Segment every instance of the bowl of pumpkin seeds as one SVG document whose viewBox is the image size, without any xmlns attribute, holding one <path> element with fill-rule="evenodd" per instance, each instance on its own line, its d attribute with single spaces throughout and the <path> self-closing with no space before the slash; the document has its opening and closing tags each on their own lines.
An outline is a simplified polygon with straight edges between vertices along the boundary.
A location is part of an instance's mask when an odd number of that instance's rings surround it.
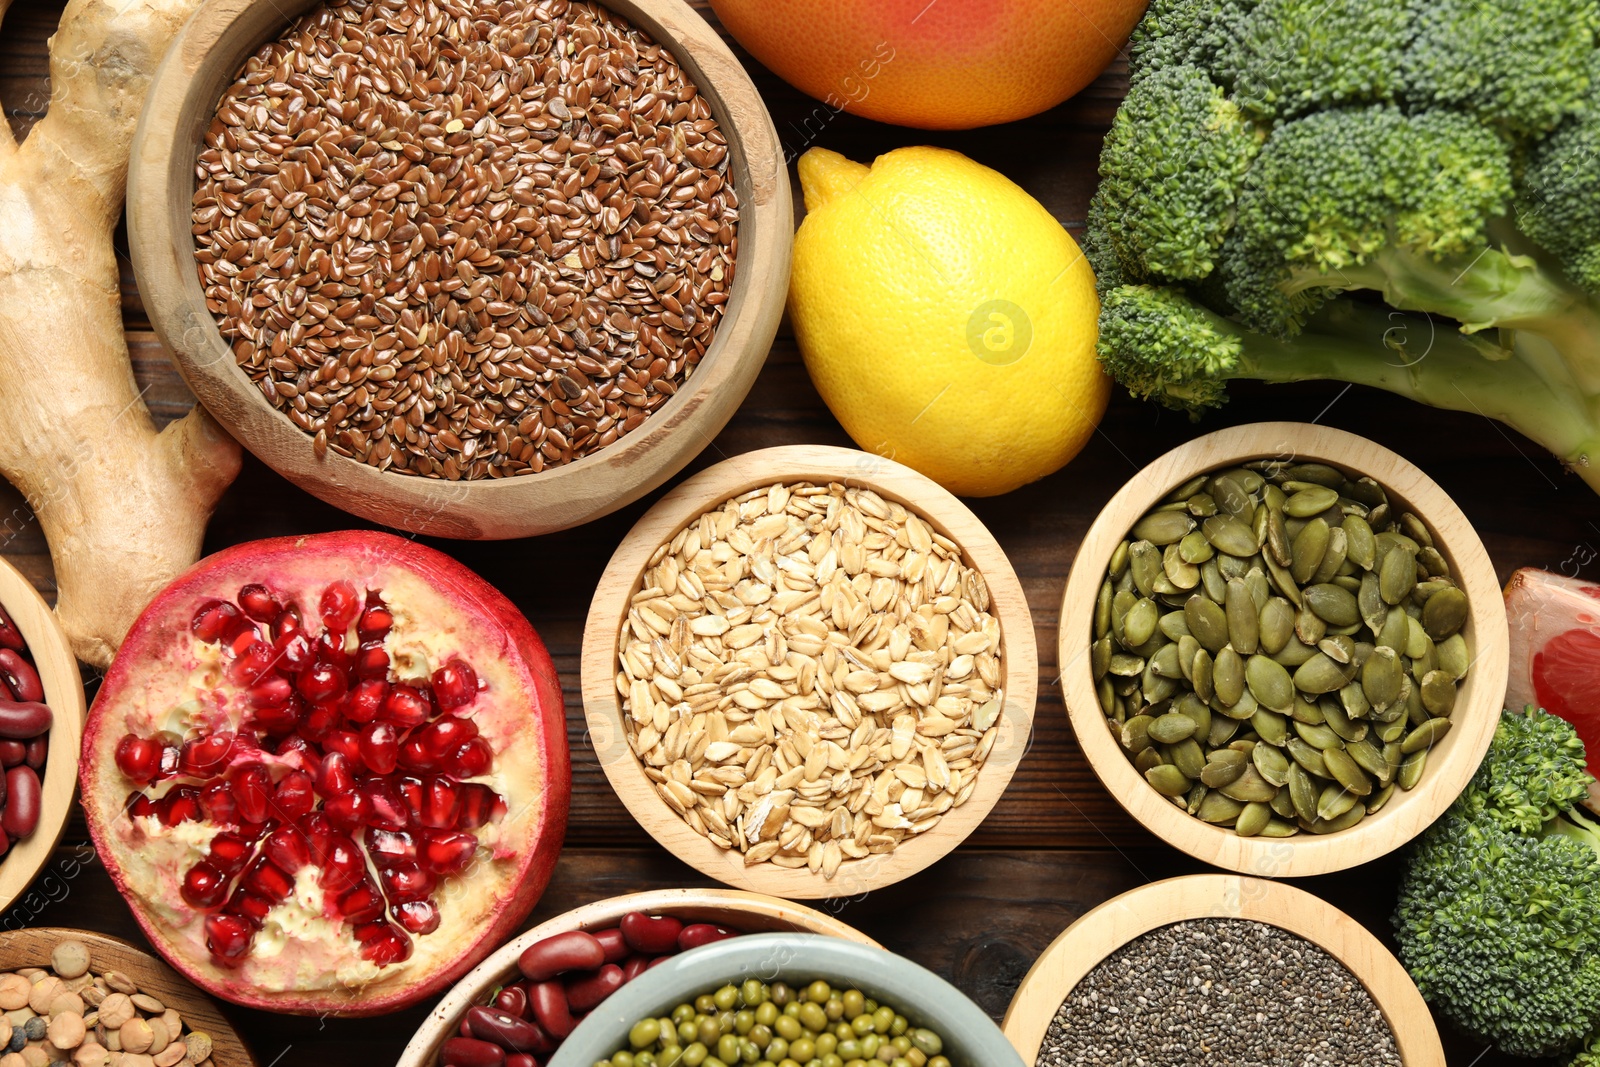
<svg viewBox="0 0 1600 1067">
<path fill-rule="evenodd" d="M 1440 815 L 1472 777 L 1492 737 L 1505 692 L 1508 659 L 1506 622 L 1493 564 L 1467 518 L 1438 484 L 1396 453 L 1354 434 L 1309 424 L 1263 423 L 1230 428 L 1192 440 L 1149 465 L 1112 498 L 1084 538 L 1065 590 L 1059 632 L 1063 694 L 1080 746 L 1103 783 L 1130 813 L 1163 841 L 1218 867 L 1269 877 L 1319 874 L 1355 866 L 1401 846 Z"/>
</svg>

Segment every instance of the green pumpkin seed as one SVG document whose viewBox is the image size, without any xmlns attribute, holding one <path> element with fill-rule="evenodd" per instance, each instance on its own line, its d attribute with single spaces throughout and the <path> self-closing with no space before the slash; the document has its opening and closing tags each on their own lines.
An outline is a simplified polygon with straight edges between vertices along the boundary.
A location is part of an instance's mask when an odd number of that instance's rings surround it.
<svg viewBox="0 0 1600 1067">
<path fill-rule="evenodd" d="M 1343 748 L 1343 740 L 1327 724 L 1315 725 L 1294 721 L 1294 730 L 1302 740 L 1321 751 L 1334 750 Z"/>
<path fill-rule="evenodd" d="M 1385 742 L 1381 751 L 1391 779 L 1397 775 L 1405 757 L 1397 738 L 1397 740 Z"/>
<path fill-rule="evenodd" d="M 1380 784 L 1388 784 L 1392 777 L 1393 771 L 1388 764 L 1382 751 L 1368 739 L 1346 744 L 1345 754 L 1351 759 L 1364 771 L 1376 778 Z"/>
<path fill-rule="evenodd" d="M 1426 722 L 1433 717 L 1422 703 L 1420 689 L 1420 685 L 1414 685 L 1408 676 L 1403 681 L 1401 703 L 1403 707 L 1406 721 L 1413 726 L 1418 726 Z"/>
<path fill-rule="evenodd" d="M 1292 635 L 1295 613 L 1288 601 L 1281 597 L 1270 597 L 1261 609 L 1258 618 L 1258 640 L 1260 648 L 1269 655 L 1275 655 L 1283 649 Z"/>
<path fill-rule="evenodd" d="M 1423 705 L 1430 714 L 1436 717 L 1448 717 L 1454 709 L 1457 693 L 1455 681 L 1447 672 L 1435 669 L 1424 675 L 1419 685 L 1420 695 Z"/>
<path fill-rule="evenodd" d="M 1226 706 L 1231 707 L 1238 703 L 1244 692 L 1246 682 L 1244 661 L 1232 648 L 1223 646 L 1217 654 L 1213 667 L 1213 681 L 1216 699 Z"/>
<path fill-rule="evenodd" d="M 1345 474 L 1331 465 L 1313 462 L 1305 462 L 1292 465 L 1283 472 L 1288 480 L 1307 482 L 1337 490 L 1341 488 L 1346 480 Z"/>
<path fill-rule="evenodd" d="M 1163 565 L 1165 577 L 1172 585 L 1181 590 L 1192 590 L 1200 583 L 1199 570 L 1197 566 L 1182 559 L 1178 545 L 1168 545 L 1163 554 Z"/>
<path fill-rule="evenodd" d="M 1359 683 L 1351 683 L 1340 689 L 1338 693 L 1341 708 L 1348 719 L 1355 720 L 1364 720 L 1370 715 L 1371 705 Z"/>
<path fill-rule="evenodd" d="M 1453 679 L 1459 680 L 1465 676 L 1470 664 L 1470 657 L 1464 637 L 1458 632 L 1436 645 L 1436 653 L 1438 669 L 1443 671 Z"/>
<path fill-rule="evenodd" d="M 1195 522 L 1185 511 L 1155 511 L 1146 515 L 1135 524 L 1131 532 L 1133 538 L 1145 540 L 1156 546 L 1163 546 L 1178 542 L 1195 527 Z"/>
<path fill-rule="evenodd" d="M 1169 764 L 1161 764 L 1145 771 L 1145 776 L 1150 785 L 1160 794 L 1174 797 L 1186 795 L 1191 787 L 1191 783 L 1177 768 Z"/>
<path fill-rule="evenodd" d="M 1368 735 L 1370 728 L 1367 723 L 1350 719 L 1340 700 L 1324 697 L 1319 706 L 1324 713 L 1326 726 L 1347 743 L 1363 740 Z"/>
<path fill-rule="evenodd" d="M 1387 745 L 1391 743 L 1398 743 L 1404 736 L 1409 726 L 1408 720 L 1402 716 L 1390 721 L 1379 724 L 1375 731 L 1380 741 Z"/>
<path fill-rule="evenodd" d="M 1316 695 L 1335 692 L 1349 682 L 1356 672 L 1354 666 L 1338 663 L 1324 653 L 1317 652 L 1301 664 L 1296 670 L 1293 677 L 1294 686 L 1305 693 Z"/>
<path fill-rule="evenodd" d="M 1389 609 L 1382 599 L 1379 579 L 1376 573 L 1370 571 L 1362 575 L 1357 595 L 1358 607 L 1363 621 L 1374 634 L 1378 633 L 1385 624 Z"/>
<path fill-rule="evenodd" d="M 1110 575 L 1113 579 L 1120 577 L 1128 565 L 1130 544 L 1129 540 L 1122 540 L 1112 554 L 1108 568 Z"/>
<path fill-rule="evenodd" d="M 1124 622 L 1129 611 L 1138 601 L 1139 597 L 1133 592 L 1119 589 L 1114 595 L 1112 603 L 1111 622 L 1111 633 L 1120 644 L 1128 645 L 1125 637 Z"/>
<path fill-rule="evenodd" d="M 1421 547 L 1434 547 L 1435 543 L 1430 532 L 1420 518 L 1413 513 L 1407 512 L 1401 515 L 1400 522 L 1401 530 Z"/>
<path fill-rule="evenodd" d="M 1091 644 L 1091 666 L 1092 676 L 1097 680 L 1105 676 L 1109 668 L 1113 652 L 1111 636 L 1108 634 Z"/>
<path fill-rule="evenodd" d="M 1193 495 L 1188 499 L 1187 508 L 1189 514 L 1197 518 L 1205 518 L 1217 514 L 1218 508 L 1214 498 L 1208 493 L 1201 492 Z"/>
<path fill-rule="evenodd" d="M 1428 750 L 1424 748 L 1411 753 L 1403 760 L 1396 775 L 1396 781 L 1401 789 L 1409 791 L 1420 781 L 1425 767 Z M 1437 720 L 1449 723 L 1449 720 Z"/>
<path fill-rule="evenodd" d="M 1380 559 L 1391 550 L 1396 547 L 1402 547 L 1413 559 L 1421 546 L 1410 537 L 1392 530 L 1385 530 L 1375 534 L 1376 550 Z M 1380 530 L 1382 524 L 1374 523 L 1374 530 Z"/>
<path fill-rule="evenodd" d="M 1321 485 L 1313 485 L 1294 493 L 1288 497 L 1284 509 L 1287 516 L 1298 518 L 1309 518 L 1323 512 L 1337 504 L 1339 497 L 1338 491 Z"/>
<path fill-rule="evenodd" d="M 1336 634 L 1325 638 L 1317 643 L 1317 650 L 1328 656 L 1336 662 L 1345 665 L 1355 662 L 1356 650 L 1356 643 L 1348 635 Z"/>
<path fill-rule="evenodd" d="M 1196 695 L 1192 693 L 1184 693 L 1175 701 L 1174 711 L 1191 719 L 1195 724 L 1194 736 L 1198 738 L 1208 735 L 1213 716 L 1210 707 Z"/>
<path fill-rule="evenodd" d="M 1217 551 L 1233 556 L 1245 558 L 1255 555 L 1260 548 L 1260 544 L 1251 528 L 1232 515 L 1217 515 L 1202 521 L 1201 527 L 1207 539 Z"/>
<path fill-rule="evenodd" d="M 1397 546 L 1386 554 L 1379 566 L 1379 584 L 1380 592 L 1385 603 L 1391 605 L 1399 604 L 1411 593 L 1416 584 L 1416 567 L 1414 555 Z"/>
<path fill-rule="evenodd" d="M 1259 708 L 1259 704 L 1247 689 L 1240 694 L 1239 699 L 1232 705 L 1226 705 L 1219 707 L 1213 705 L 1213 709 L 1220 712 L 1230 718 L 1241 721 L 1251 719 Z"/>
<path fill-rule="evenodd" d="M 1428 598 L 1423 609 L 1421 624 L 1428 635 L 1435 641 L 1442 641 L 1459 632 L 1467 619 L 1468 610 L 1466 595 L 1458 588 L 1450 587 L 1441 590 Z"/>
<path fill-rule="evenodd" d="M 1376 644 L 1398 652 L 1403 652 L 1409 643 L 1410 631 L 1409 618 L 1401 608 L 1395 607 L 1387 610 L 1382 628 L 1378 631 Z"/>
<path fill-rule="evenodd" d="M 1261 707 L 1251 717 L 1251 724 L 1259 738 L 1268 746 L 1282 746 L 1287 738 L 1288 725 L 1285 716 Z"/>
<path fill-rule="evenodd" d="M 1193 530 L 1182 538 L 1177 547 L 1178 556 L 1186 563 L 1198 566 L 1213 557 L 1214 550 L 1201 531 Z"/>
<path fill-rule="evenodd" d="M 1278 747 L 1269 743 L 1255 746 L 1251 754 L 1251 760 L 1260 776 L 1266 781 L 1281 787 L 1287 784 L 1290 766 L 1290 761 Z"/>
<path fill-rule="evenodd" d="M 1191 738 L 1166 747 L 1165 753 L 1169 761 L 1190 779 L 1198 779 L 1206 763 L 1205 753 L 1197 742 Z"/>
<path fill-rule="evenodd" d="M 1340 572 L 1344 566 L 1347 556 L 1347 540 L 1342 526 L 1334 526 L 1330 528 L 1328 546 L 1324 554 L 1322 562 L 1310 579 L 1311 583 L 1320 584 L 1331 582 Z"/>
<path fill-rule="evenodd" d="M 1289 571 L 1285 568 L 1280 566 L 1270 557 L 1263 557 L 1264 566 L 1272 586 L 1293 605 L 1298 608 L 1302 601 L 1300 590 Z"/>
<path fill-rule="evenodd" d="M 1266 510 L 1266 535 L 1264 548 L 1280 566 L 1290 566 L 1293 561 L 1291 542 L 1285 526 L 1283 515 L 1280 507 L 1275 507 L 1269 502 L 1263 505 Z"/>
<path fill-rule="evenodd" d="M 1218 789 L 1221 794 L 1237 801 L 1266 803 L 1275 796 L 1277 788 L 1259 775 L 1252 762 L 1237 779 Z"/>
<path fill-rule="evenodd" d="M 1146 664 L 1142 657 L 1118 651 L 1111 656 L 1109 664 L 1109 670 L 1111 674 L 1121 677 L 1137 677 L 1143 673 Z"/>
<path fill-rule="evenodd" d="M 1280 787 L 1273 800 L 1269 804 L 1273 812 L 1282 817 L 1288 819 L 1295 818 L 1296 814 L 1293 804 L 1291 792 L 1288 786 L 1284 785 Z"/>
<path fill-rule="evenodd" d="M 1223 474 L 1212 478 L 1209 487 L 1210 493 L 1220 510 L 1231 516 L 1235 516 L 1246 513 L 1252 508 L 1252 502 L 1248 493 L 1232 475 Z"/>
<path fill-rule="evenodd" d="M 1229 743 L 1239 729 L 1240 721 L 1224 716 L 1214 716 L 1211 723 L 1211 727 L 1206 742 L 1214 749 Z"/>
<path fill-rule="evenodd" d="M 1371 508 L 1366 517 L 1368 522 L 1375 531 L 1384 527 L 1389 522 L 1390 506 L 1386 503 L 1382 503 Z"/>
<path fill-rule="evenodd" d="M 1259 835 L 1266 827 L 1272 816 L 1272 810 L 1266 802 L 1253 802 L 1246 805 L 1237 818 L 1234 831 L 1241 837 L 1253 837 Z"/>
<path fill-rule="evenodd" d="M 1205 486 L 1210 476 L 1205 474 L 1200 474 L 1192 477 L 1171 492 L 1165 499 L 1167 503 L 1185 503 Z"/>
<path fill-rule="evenodd" d="M 1327 624 L 1307 607 L 1303 606 L 1297 614 L 1295 625 L 1295 635 L 1303 643 L 1309 646 L 1313 646 L 1319 643 L 1327 632 Z"/>
<path fill-rule="evenodd" d="M 1240 557 L 1225 555 L 1220 555 L 1213 558 L 1220 576 L 1224 581 L 1235 578 L 1244 578 L 1251 569 L 1253 557 Z M 1221 603 L 1221 597 L 1213 597 L 1217 599 Z M 1218 586 L 1223 589 L 1225 595 L 1225 586 Z"/>
<path fill-rule="evenodd" d="M 1305 605 L 1321 619 L 1332 626 L 1344 627 L 1358 624 L 1361 620 L 1356 597 L 1339 586 L 1331 584 L 1316 584 L 1305 587 L 1302 591 Z"/>
<path fill-rule="evenodd" d="M 1293 705 L 1295 687 L 1285 667 L 1269 657 L 1260 654 L 1250 656 L 1246 663 L 1245 674 L 1247 685 L 1258 703 L 1272 711 L 1287 713 Z"/>
<path fill-rule="evenodd" d="M 1357 802 L 1358 798 L 1338 784 L 1329 784 L 1320 790 L 1316 807 L 1316 817 L 1320 820 L 1333 820 L 1350 810 Z"/>
<path fill-rule="evenodd" d="M 1113 596 L 1112 583 L 1108 580 L 1103 582 L 1097 595 L 1093 623 L 1093 634 L 1096 639 L 1103 637 L 1110 633 L 1111 627 Z"/>
<path fill-rule="evenodd" d="M 1380 645 L 1367 659 L 1361 670 L 1361 684 L 1368 702 L 1375 708 L 1385 708 L 1401 697 L 1404 673 L 1398 656 L 1392 648 Z"/>
<path fill-rule="evenodd" d="M 1356 515 L 1347 515 L 1341 525 L 1346 537 L 1347 551 L 1347 558 L 1363 570 L 1371 570 L 1376 561 L 1374 535 L 1371 527 L 1363 517 Z"/>
<path fill-rule="evenodd" d="M 1227 617 L 1223 608 L 1215 601 L 1196 595 L 1188 598 L 1184 605 L 1185 619 L 1191 633 L 1214 657 L 1229 641 Z"/>
<path fill-rule="evenodd" d="M 1368 799 L 1365 805 L 1365 810 L 1368 815 L 1375 814 L 1385 805 L 1395 792 L 1396 785 L 1393 781 L 1382 787 Z"/>
<path fill-rule="evenodd" d="M 1317 820 L 1310 827 L 1310 832 L 1317 834 L 1328 834 L 1348 829 L 1359 823 L 1365 814 L 1365 806 L 1357 805 L 1351 808 L 1342 815 L 1332 820 Z"/>
<path fill-rule="evenodd" d="M 1296 764 L 1315 777 L 1322 778 L 1329 777 L 1321 751 L 1298 737 L 1289 737 L 1284 747 Z"/>
<path fill-rule="evenodd" d="M 1184 799 L 1183 804 L 1188 814 L 1195 815 L 1198 811 L 1209 791 L 1207 787 L 1202 784 L 1196 784 L 1190 790 Z"/>
<path fill-rule="evenodd" d="M 1125 716 L 1120 708 L 1121 702 L 1117 697 L 1109 675 L 1100 679 L 1096 686 L 1096 694 L 1102 707 L 1108 715 L 1116 718 L 1119 723 L 1125 720 Z"/>
<path fill-rule="evenodd" d="M 1225 473 L 1239 483 L 1247 493 L 1252 494 L 1262 491 L 1266 483 L 1262 474 L 1248 466 L 1243 466 L 1231 469 Z"/>
<path fill-rule="evenodd" d="M 1237 652 L 1243 655 L 1251 655 L 1257 651 L 1259 636 L 1259 616 L 1257 608 L 1244 580 L 1232 579 L 1228 582 L 1225 600 L 1225 614 L 1229 642 Z"/>
<path fill-rule="evenodd" d="M 1142 774 L 1155 767 L 1166 765 L 1160 749 L 1153 745 L 1137 753 L 1134 759 L 1134 765 Z"/>
<path fill-rule="evenodd" d="M 1421 659 L 1429 655 L 1433 648 L 1433 642 L 1420 621 L 1406 614 L 1407 637 L 1403 651 L 1404 655 L 1413 660 Z"/>
<path fill-rule="evenodd" d="M 1153 591 L 1153 584 L 1158 575 L 1162 574 L 1162 553 L 1148 540 L 1141 540 L 1131 543 L 1129 551 L 1129 572 L 1139 595 L 1149 597 Z"/>
<path fill-rule="evenodd" d="M 1421 548 L 1417 556 L 1417 563 L 1430 578 L 1448 577 L 1450 573 L 1449 565 L 1437 548 L 1430 546 Z"/>
<path fill-rule="evenodd" d="M 1425 751 L 1441 740 L 1449 731 L 1452 725 L 1452 720 L 1445 718 L 1433 718 L 1416 727 L 1407 734 L 1401 744 L 1402 753 L 1410 755 Z"/>
<path fill-rule="evenodd" d="M 1139 715 L 1128 719 L 1122 726 L 1119 739 L 1125 750 L 1131 755 L 1135 755 L 1150 747 L 1152 742 L 1147 731 L 1154 720 L 1149 715 Z"/>
<path fill-rule="evenodd" d="M 1325 764 L 1335 780 L 1345 789 L 1357 796 L 1368 796 L 1372 789 L 1372 783 L 1356 761 L 1346 751 L 1335 749 L 1323 752 Z"/>
<path fill-rule="evenodd" d="M 1196 723 L 1190 717 L 1174 712 L 1169 712 L 1154 719 L 1148 726 L 1148 735 L 1154 741 L 1163 744 L 1173 744 L 1191 737 L 1196 731 Z"/>
<path fill-rule="evenodd" d="M 1179 641 L 1182 637 L 1191 636 L 1182 609 L 1163 613 L 1158 622 L 1158 628 L 1165 637 L 1172 641 Z"/>
<path fill-rule="evenodd" d="M 1322 519 L 1316 518 L 1307 523 L 1294 539 L 1291 554 L 1291 562 L 1287 565 L 1296 584 L 1305 584 L 1321 565 L 1329 544 L 1329 527 Z"/>
<path fill-rule="evenodd" d="M 1217 791 L 1209 791 L 1195 815 L 1204 822 L 1220 825 L 1232 824 L 1243 810 L 1244 804 Z"/>
<path fill-rule="evenodd" d="M 1223 561 L 1243 562 L 1231 557 L 1223 556 L 1214 558 L 1201 565 L 1201 582 L 1204 595 L 1214 602 L 1221 603 L 1225 597 L 1225 583 L 1228 576 L 1224 574 L 1221 565 Z"/>
<path fill-rule="evenodd" d="M 1191 635 L 1183 634 L 1176 642 L 1178 664 L 1184 680 L 1193 686 L 1193 664 L 1196 654 L 1202 650 L 1199 644 Z"/>
<path fill-rule="evenodd" d="M 1288 772 L 1288 784 L 1292 805 L 1297 816 L 1308 821 L 1313 820 L 1316 816 L 1320 790 L 1313 777 L 1298 762 L 1290 765 Z"/>
<path fill-rule="evenodd" d="M 1210 788 L 1219 788 L 1233 782 L 1243 773 L 1250 761 L 1250 757 L 1243 753 L 1232 749 L 1221 749 L 1210 754 L 1200 776 L 1200 781 Z"/>
<path fill-rule="evenodd" d="M 1265 549 L 1268 537 L 1269 515 L 1269 508 L 1263 504 L 1256 507 L 1251 518 L 1251 528 L 1257 544 L 1261 549 Z"/>
<path fill-rule="evenodd" d="M 1265 838 L 1281 839 L 1295 836 L 1300 832 L 1298 826 L 1281 819 L 1275 818 L 1270 820 L 1258 836 Z"/>
<path fill-rule="evenodd" d="M 1297 693 L 1294 705 L 1290 712 L 1290 716 L 1296 721 L 1315 725 L 1319 725 L 1325 722 L 1325 716 L 1318 704 L 1307 702 L 1302 695 Z"/>
<path fill-rule="evenodd" d="M 1202 648 L 1194 656 L 1191 671 L 1191 681 L 1197 696 L 1209 705 L 1215 695 L 1213 674 L 1214 668 L 1213 661 L 1209 653 Z"/>
<path fill-rule="evenodd" d="M 1146 668 L 1140 679 L 1140 691 L 1148 703 L 1154 704 L 1171 698 L 1177 691 L 1177 687 L 1172 678 L 1179 677 L 1180 673 L 1176 667 L 1176 646 L 1166 645 L 1161 652 L 1172 652 L 1169 658 L 1172 670 L 1170 676 L 1159 672 L 1155 668 L 1155 659 L 1147 661 Z"/>
<path fill-rule="evenodd" d="M 1314 647 L 1307 645 L 1296 636 L 1291 635 L 1291 639 L 1280 652 L 1274 654 L 1273 658 L 1287 668 L 1297 668 L 1318 654 L 1318 650 Z"/>
<path fill-rule="evenodd" d="M 1152 595 L 1168 598 L 1176 596 L 1187 590 L 1182 590 L 1170 580 L 1164 571 L 1157 575 L 1151 584 L 1151 591 Z"/>
<path fill-rule="evenodd" d="M 1146 597 L 1138 600 L 1131 606 L 1124 617 L 1122 625 L 1123 633 L 1122 643 L 1127 647 L 1135 647 L 1144 644 L 1154 636 L 1160 616 L 1160 610 L 1154 601 Z"/>
</svg>

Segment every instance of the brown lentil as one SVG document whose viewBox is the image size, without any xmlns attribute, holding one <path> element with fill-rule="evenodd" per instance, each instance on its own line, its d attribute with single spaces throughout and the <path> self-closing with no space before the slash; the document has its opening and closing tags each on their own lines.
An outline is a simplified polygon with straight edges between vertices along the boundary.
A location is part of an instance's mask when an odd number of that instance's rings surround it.
<svg viewBox="0 0 1600 1067">
<path fill-rule="evenodd" d="M 733 281 L 738 200 L 728 175 L 728 146 L 706 102 L 667 50 L 600 6 L 557 0 L 511 5 L 481 0 L 341 0 L 317 7 L 249 59 L 221 100 L 198 159 L 192 225 L 207 304 L 248 378 L 324 453 L 329 449 L 384 470 L 452 480 L 530 475 L 612 444 L 673 395 L 706 352 Z"/>
</svg>

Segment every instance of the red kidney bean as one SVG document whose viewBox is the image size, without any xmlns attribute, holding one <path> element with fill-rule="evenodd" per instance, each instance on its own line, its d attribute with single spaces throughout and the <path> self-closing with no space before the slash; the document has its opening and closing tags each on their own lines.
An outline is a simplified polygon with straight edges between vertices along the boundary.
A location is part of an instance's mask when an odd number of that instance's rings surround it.
<svg viewBox="0 0 1600 1067">
<path fill-rule="evenodd" d="M 677 936 L 677 946 L 680 950 L 685 951 L 722 940 L 738 936 L 737 932 L 717 925 L 700 923 L 685 926 Z"/>
<path fill-rule="evenodd" d="M 561 982 L 549 979 L 533 985 L 530 990 L 530 1002 L 535 1019 L 542 1028 L 555 1039 L 565 1039 L 576 1025 L 570 1010 L 566 992 Z"/>
<path fill-rule="evenodd" d="M 0 647 L 20 651 L 25 648 L 25 641 L 10 616 L 0 606 Z"/>
<path fill-rule="evenodd" d="M 24 761 L 26 765 L 39 772 L 43 769 L 48 753 L 48 735 L 42 735 L 31 740 L 26 743 Z"/>
<path fill-rule="evenodd" d="M 605 961 L 605 953 L 601 942 L 591 934 L 581 931 L 569 931 L 546 938 L 528 947 L 519 958 L 519 968 L 528 979 L 535 982 L 544 982 L 570 970 L 590 970 L 600 967 Z"/>
<path fill-rule="evenodd" d="M 41 800 L 40 781 L 33 769 L 24 765 L 10 769 L 5 775 L 8 797 L 3 814 L 0 814 L 0 826 L 12 839 L 20 839 L 32 833 L 39 821 Z"/>
<path fill-rule="evenodd" d="M 507 1056 L 505 1063 L 505 1067 L 540 1067 L 538 1061 L 531 1055 L 524 1053 L 516 1053 Z"/>
<path fill-rule="evenodd" d="M 468 1010 L 466 1021 L 471 1029 L 473 1037 L 495 1043 L 508 1051 L 521 1052 L 545 1053 L 554 1050 L 554 1043 L 546 1033 L 534 1023 L 490 1008 L 476 1006 Z"/>
<path fill-rule="evenodd" d="M 670 956 L 661 956 L 649 961 L 646 969 L 652 969 L 656 966 L 664 963 L 673 958 Z"/>
<path fill-rule="evenodd" d="M 51 724 L 51 713 L 49 708 L 41 703 L 0 699 L 0 737 L 21 740 L 37 737 L 49 729 Z"/>
<path fill-rule="evenodd" d="M 0 678 L 11 691 L 16 700 L 28 702 L 42 702 L 44 698 L 43 686 L 36 669 L 16 650 L 0 647 Z"/>
<path fill-rule="evenodd" d="M 622 968 L 614 964 L 606 964 L 593 974 L 578 977 L 568 981 L 566 987 L 567 999 L 570 1007 L 582 1011 L 593 1008 L 622 986 L 624 980 Z"/>
<path fill-rule="evenodd" d="M 458 1036 L 469 1039 L 474 1037 L 472 1030 L 466 1018 L 463 1018 L 458 1025 Z"/>
<path fill-rule="evenodd" d="M 623 965 L 623 982 L 629 982 L 648 969 L 652 962 L 652 958 L 644 955 L 634 955 L 629 957 Z"/>
<path fill-rule="evenodd" d="M 485 1041 L 468 1038 L 457 1037 L 446 1040 L 441 1053 L 441 1063 L 446 1067 L 502 1067 L 506 1059 L 505 1051 L 497 1045 Z"/>
<path fill-rule="evenodd" d="M 520 984 L 504 987 L 496 996 L 494 1002 L 494 1007 L 501 1012 L 523 1019 L 528 1018 L 528 1000 L 526 991 Z"/>
<path fill-rule="evenodd" d="M 27 747 L 24 742 L 13 740 L 0 740 L 0 767 L 8 768 L 24 763 Z"/>
<path fill-rule="evenodd" d="M 629 947 L 636 952 L 651 955 L 669 954 L 678 951 L 678 936 L 685 926 L 681 921 L 670 916 L 654 917 L 635 911 L 624 916 L 620 923 L 621 932 Z"/>
<path fill-rule="evenodd" d="M 622 931 L 617 928 L 609 928 L 604 930 L 594 931 L 592 935 L 600 942 L 605 954 L 604 963 L 621 963 L 629 954 L 630 950 Z"/>
</svg>

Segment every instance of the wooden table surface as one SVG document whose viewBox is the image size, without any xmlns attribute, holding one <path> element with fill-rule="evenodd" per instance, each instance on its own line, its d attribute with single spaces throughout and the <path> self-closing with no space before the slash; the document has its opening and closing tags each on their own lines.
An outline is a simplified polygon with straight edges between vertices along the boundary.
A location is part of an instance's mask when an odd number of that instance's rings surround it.
<svg viewBox="0 0 1600 1067">
<path fill-rule="evenodd" d="M 1095 439 L 1065 470 L 1007 496 L 971 502 L 1016 565 L 1034 615 L 1040 653 L 1040 693 L 1033 742 L 1004 798 L 963 847 L 931 869 L 895 887 L 829 905 L 848 921 L 953 981 L 998 1019 L 1033 958 L 1070 922 L 1103 899 L 1153 879 L 1196 871 L 1200 866 L 1154 840 L 1134 825 L 1086 767 L 1070 732 L 1056 681 L 1056 612 L 1077 544 L 1103 503 L 1142 465 L 1191 436 L 1227 425 L 1269 419 L 1310 420 L 1368 436 L 1418 463 L 1459 502 L 1487 545 L 1502 581 L 1518 566 L 1536 566 L 1593 576 L 1600 572 L 1600 498 L 1517 433 L 1479 416 L 1437 411 L 1358 386 L 1312 384 L 1235 387 L 1231 404 L 1197 424 L 1117 392 Z M 705 883 L 705 879 L 653 845 L 617 802 L 586 742 L 578 690 L 579 634 L 593 588 L 613 548 L 654 496 L 584 528 L 533 540 L 492 543 L 436 542 L 504 591 L 531 619 L 550 647 L 565 687 L 573 765 L 573 799 L 566 851 L 530 924 L 591 900 L 638 889 Z M 963 133 L 928 133 L 885 126 L 834 113 L 780 82 L 743 54 L 765 96 L 791 157 L 816 143 L 865 161 L 894 147 L 923 143 L 952 147 L 1006 173 L 1077 234 L 1094 186 L 1099 143 L 1127 83 L 1121 61 L 1075 99 L 1027 122 Z M 727 428 L 686 472 L 755 448 L 787 443 L 851 443 L 820 401 L 785 328 L 750 396 Z M 230 1011 L 264 1067 L 391 1063 L 425 1012 L 421 1007 L 394 1017 L 363 1021 L 292 1018 L 236 1009 Z M 2 920 L 4 928 L 32 925 L 78 926 L 140 939 L 128 910 L 95 858 L 80 817 L 73 818 L 55 864 Z M 297 490 L 250 457 L 222 503 L 205 539 L 207 552 L 253 538 L 352 527 L 357 521 Z M 46 99 L 46 40 L 58 20 L 62 0 L 16 0 L 0 36 L 0 98 L 20 133 L 44 110 Z M 151 332 L 125 261 L 124 306 L 137 374 L 158 419 L 174 418 L 193 403 Z M 1361 870 L 1300 882 L 1386 937 L 1398 868 L 1393 857 Z M 53 576 L 43 536 L 31 525 L 4 546 L 3 552 L 49 595 Z M 1452 1067 L 1515 1062 L 1446 1032 Z M 28 514 L 22 497 L 0 482 L 0 514 Z"/>
</svg>

